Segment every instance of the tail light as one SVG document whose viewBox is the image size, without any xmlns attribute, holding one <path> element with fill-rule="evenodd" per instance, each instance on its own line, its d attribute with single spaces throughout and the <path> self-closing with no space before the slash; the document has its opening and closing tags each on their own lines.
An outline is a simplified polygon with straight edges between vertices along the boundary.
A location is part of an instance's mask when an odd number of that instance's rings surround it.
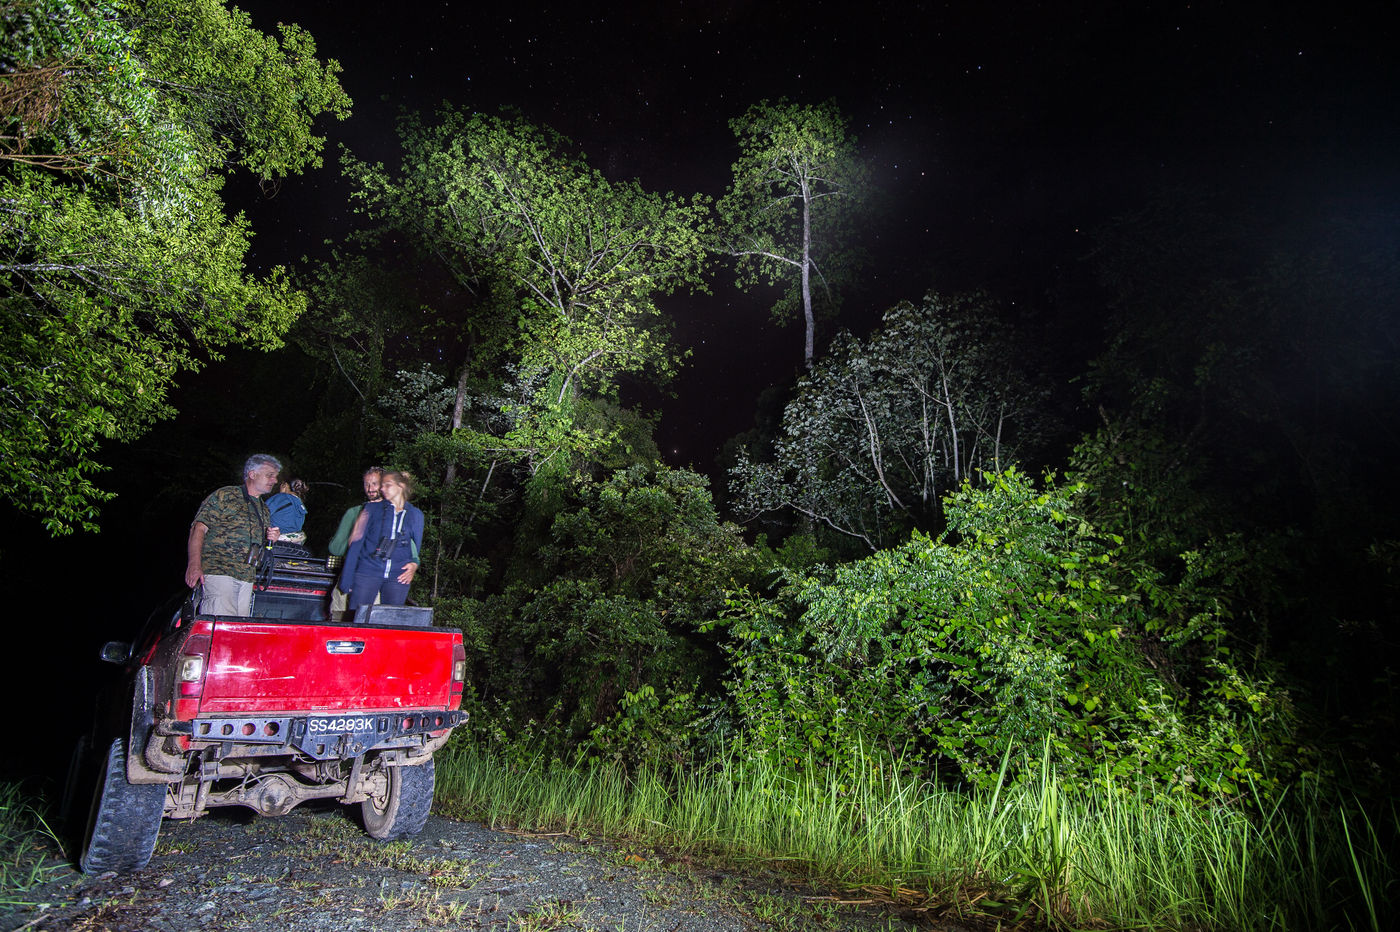
<svg viewBox="0 0 1400 932">
<path fill-rule="evenodd" d="M 197 635 L 187 639 L 182 649 L 177 668 L 176 680 L 178 697 L 202 697 L 212 639 L 207 635 Z"/>
<path fill-rule="evenodd" d="M 459 708 L 463 694 L 467 668 L 465 646 L 459 642 L 454 644 L 451 680 L 450 697 L 455 701 L 454 708 Z"/>
</svg>

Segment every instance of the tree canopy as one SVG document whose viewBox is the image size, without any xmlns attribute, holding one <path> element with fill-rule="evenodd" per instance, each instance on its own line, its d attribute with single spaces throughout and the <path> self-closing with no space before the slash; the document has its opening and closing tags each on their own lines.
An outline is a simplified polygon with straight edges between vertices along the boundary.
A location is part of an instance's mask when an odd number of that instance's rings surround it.
<svg viewBox="0 0 1400 932">
<path fill-rule="evenodd" d="M 862 541 L 871 551 L 889 544 L 912 527 L 929 527 L 936 518 L 941 497 L 981 470 L 997 471 L 1010 465 L 1045 432 L 1045 391 L 1008 362 L 1027 353 L 997 319 L 994 303 L 984 294 L 946 296 L 930 292 L 920 303 L 903 302 L 885 311 L 880 328 L 864 341 L 843 332 L 835 339 L 827 356 L 800 382 L 797 396 L 787 406 L 771 460 L 743 452 L 730 477 L 737 507 L 751 514 L 790 509 L 830 531 Z"/>
<path fill-rule="evenodd" d="M 223 347 L 244 344 L 271 350 L 306 304 L 279 266 L 259 279 L 243 267 L 251 231 L 242 215 L 227 217 L 221 193 L 224 176 L 240 168 L 267 182 L 318 164 L 322 140 L 310 131 L 315 116 L 347 116 L 350 102 L 338 83 L 336 62 L 319 63 L 311 37 L 295 26 L 282 26 L 280 40 L 252 30 L 247 15 L 211 0 L 77 3 L 61 0 L 7 3 L 0 94 L 0 383 L 0 449 L 12 467 L 11 501 L 41 515 L 52 534 L 93 527 L 98 505 L 109 496 L 94 483 L 103 441 L 132 439 L 172 411 L 165 398 L 179 372 L 197 369 Z"/>
<path fill-rule="evenodd" d="M 506 394 L 513 427 L 505 437 L 482 437 L 481 442 L 529 461 L 532 473 L 555 459 L 605 443 L 606 436 L 583 428 L 571 412 L 579 396 L 609 397 L 623 375 L 669 375 L 677 358 L 665 341 L 655 297 L 681 287 L 702 286 L 706 213 L 703 201 L 645 191 L 637 181 L 613 182 L 591 167 L 566 139 L 517 117 L 468 113 L 447 107 L 432 124 L 410 115 L 399 127 L 405 156 L 398 171 L 351 161 L 348 170 L 370 217 L 411 233 L 428 252 L 439 257 L 462 284 L 482 294 L 506 289 L 515 300 L 481 301 L 485 314 L 511 314 L 512 378 Z"/>
</svg>

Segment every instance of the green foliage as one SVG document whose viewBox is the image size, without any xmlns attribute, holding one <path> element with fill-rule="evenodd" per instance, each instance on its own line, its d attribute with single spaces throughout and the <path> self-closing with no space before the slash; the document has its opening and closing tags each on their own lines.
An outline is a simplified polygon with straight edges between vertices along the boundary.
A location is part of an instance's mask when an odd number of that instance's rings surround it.
<svg viewBox="0 0 1400 932">
<path fill-rule="evenodd" d="M 805 767 L 809 761 L 842 760 L 860 746 L 910 750 L 917 758 L 983 786 L 994 780 L 1006 749 L 1019 756 L 1050 734 L 1052 761 L 1065 779 L 1079 783 L 1129 775 L 1159 789 L 1206 796 L 1237 794 L 1245 781 L 1275 787 L 1292 716 L 1286 693 L 1266 680 L 1253 680 L 1234 665 L 1224 641 L 1218 590 L 1188 582 L 1167 588 L 1151 569 L 1131 562 L 1115 540 L 1073 515 L 1078 485 L 1037 490 L 1015 470 L 989 476 L 985 486 L 965 485 L 945 501 L 949 530 L 936 540 L 916 532 L 907 543 L 819 574 L 790 577 L 786 596 L 795 608 L 740 593 L 729 607 L 731 693 L 752 750 Z"/>
<path fill-rule="evenodd" d="M 611 182 L 585 162 L 562 137 L 517 118 L 496 117 L 444 108 L 434 125 L 409 116 L 399 125 L 404 154 L 399 171 L 352 161 L 347 167 L 367 216 L 406 231 L 425 251 L 442 259 L 460 284 L 477 291 L 506 291 L 514 300 L 492 302 L 494 313 L 505 314 L 513 373 L 507 393 L 511 428 L 501 437 L 480 436 L 480 443 L 528 463 L 531 473 L 558 468 L 570 457 L 583 457 L 612 442 L 609 432 L 580 428 L 576 400 L 613 395 L 619 377 L 629 374 L 669 375 L 676 359 L 666 347 L 654 296 L 701 284 L 706 205 L 646 191 L 636 182 Z"/>
<path fill-rule="evenodd" d="M 374 439 L 401 460 L 416 463 L 438 508 L 428 535 L 437 542 L 431 568 L 432 596 L 481 595 L 506 582 L 513 588 L 504 614 L 511 618 L 538 564 L 536 550 L 550 535 L 555 516 L 569 509 L 579 477 L 656 461 L 652 419 L 621 407 L 616 391 L 622 377 L 668 377 L 676 363 L 655 298 L 681 287 L 702 287 L 706 204 L 646 191 L 636 182 L 610 182 L 558 135 L 518 118 L 469 114 L 445 106 L 433 123 L 407 115 L 398 126 L 404 155 L 397 170 L 346 159 L 363 215 L 378 226 L 356 239 L 367 250 L 324 266 L 317 295 L 326 298 L 307 337 L 359 395 L 366 424 L 393 424 Z M 397 327 L 456 344 L 444 353 L 457 375 L 453 420 L 409 416 L 426 398 L 446 399 L 421 385 L 412 399 L 387 384 L 388 341 Z M 393 240 L 412 244 L 411 266 L 446 269 L 457 306 L 411 307 L 412 281 L 403 288 L 378 267 Z M 569 596 L 556 592 L 534 594 L 535 612 L 551 617 L 568 608 Z M 493 544 L 484 535 L 509 536 L 512 522 L 518 556 L 481 553 Z M 631 620 L 631 608 L 620 602 L 607 609 Z M 451 319 L 429 333 L 423 317 Z M 601 589 L 575 597 L 607 601 Z M 550 597 L 564 598 L 564 606 L 546 607 Z M 518 630 L 504 636 L 516 650 Z"/>
<path fill-rule="evenodd" d="M 0 178 L 0 270 L 6 287 L 0 299 L 0 380 L 5 384 L 0 412 L 0 447 L 18 482 L 11 501 L 42 515 L 51 533 L 94 527 L 98 503 L 108 497 L 91 482 L 101 468 L 95 454 L 102 441 L 131 439 L 174 412 L 165 401 L 179 372 L 199 369 L 203 355 L 217 355 L 217 347 L 241 343 L 268 349 L 281 345 L 279 337 L 305 305 L 304 297 L 291 289 L 279 268 L 263 281 L 247 277 L 242 266 L 249 234 L 242 219 L 227 220 L 209 181 L 196 186 L 209 195 L 187 205 L 186 211 L 142 218 L 80 190 L 23 169 L 16 178 Z"/>
<path fill-rule="evenodd" d="M 518 713 L 552 724 L 551 748 L 575 748 L 631 763 L 668 757 L 689 741 L 698 703 L 695 682 L 716 682 L 719 658 L 711 642 L 698 636 L 698 628 L 722 610 L 725 590 L 752 579 L 759 563 L 734 526 L 718 521 L 704 477 L 682 470 L 637 464 L 602 481 L 582 480 L 572 488 L 551 523 L 546 541 L 532 552 L 529 565 L 518 568 L 505 598 L 492 600 L 478 617 L 490 618 L 492 626 L 477 683 L 485 704 L 508 696 Z"/>
<path fill-rule="evenodd" d="M 820 543 L 814 534 L 794 533 L 783 539 L 776 549 L 770 546 L 765 535 L 759 534 L 756 544 L 766 568 L 777 577 L 784 571 L 805 573 L 813 571 L 820 565 L 830 562 L 833 558 L 832 551 Z"/>
<path fill-rule="evenodd" d="M 246 15 L 207 0 L 196 2 L 89 3 L 37 0 L 6 5 L 4 71 L 0 78 L 0 341 L 0 451 L 13 467 L 12 503 L 42 515 L 52 534 L 94 527 L 98 504 L 107 497 L 92 481 L 101 468 L 96 452 L 104 441 L 130 439 L 173 412 L 165 401 L 175 378 L 231 344 L 272 349 L 306 304 L 279 266 L 261 281 L 244 273 L 249 232 L 242 216 L 226 217 L 220 194 L 223 172 L 236 164 L 268 180 L 316 163 L 321 140 L 309 133 L 312 118 L 326 110 L 343 117 L 349 104 L 335 77 L 338 66 L 318 64 L 310 38 L 294 27 L 284 27 L 281 43 L 249 29 Z"/>
<path fill-rule="evenodd" d="M 996 308 L 984 294 L 945 297 L 930 292 L 920 304 L 902 303 L 886 311 L 880 328 L 864 341 L 842 333 L 821 362 L 800 382 L 797 397 L 787 405 L 771 459 L 757 460 L 743 451 L 730 473 L 736 507 L 749 514 L 791 510 L 829 532 L 860 541 L 871 551 L 887 545 L 911 528 L 935 526 L 942 494 L 965 479 L 1009 464 L 1045 434 L 1044 393 L 1006 362 L 1026 355 L 996 318 Z"/>
<path fill-rule="evenodd" d="M 422 433 L 440 434 L 449 431 L 456 391 L 445 384 L 445 380 L 427 364 L 422 364 L 415 370 L 400 369 L 394 373 L 391 385 L 378 395 L 376 403 L 387 420 L 392 422 L 397 441 L 401 444 L 411 441 Z"/>
<path fill-rule="evenodd" d="M 337 61 L 318 62 L 313 38 L 296 24 L 279 24 L 280 39 L 252 30 L 248 14 L 214 0 L 142 0 L 133 30 L 159 92 L 169 97 L 171 110 L 209 164 L 242 167 L 265 181 L 320 167 L 324 138 L 312 133 L 312 119 L 327 112 L 342 120 L 349 115 L 351 101 L 339 85 Z"/>
<path fill-rule="evenodd" d="M 47 2 L 8 3 L 5 12 L 4 75 L 0 79 L 0 158 L 16 164 L 91 176 L 97 183 L 157 198 L 176 196 L 184 183 L 198 176 L 203 168 L 196 142 L 171 124 L 161 93 L 151 85 L 130 17 L 116 3 Z"/>
<path fill-rule="evenodd" d="M 586 750 L 588 756 L 635 768 L 647 768 L 662 772 L 674 772 L 690 763 L 697 746 L 706 742 L 697 740 L 696 730 L 705 717 L 698 704 L 696 693 L 692 691 L 670 693 L 663 699 L 651 684 L 644 684 L 634 692 L 625 692 L 618 702 L 619 711 L 611 718 L 591 730 Z"/>
<path fill-rule="evenodd" d="M 182 198 L 184 185 L 210 172 L 238 166 L 267 181 L 319 166 L 323 138 L 311 133 L 312 120 L 322 112 L 347 117 L 351 103 L 338 83 L 339 64 L 318 62 L 314 40 L 296 25 L 280 25 L 280 40 L 251 29 L 248 15 L 214 0 L 145 0 L 98 2 L 28 0 L 8 3 L 5 18 L 5 71 L 0 88 L 0 158 L 42 168 L 88 175 L 110 184 L 115 192 Z"/>
<path fill-rule="evenodd" d="M 869 182 L 868 171 L 859 157 L 846 119 L 833 100 L 814 106 L 781 101 L 762 101 L 731 122 L 741 152 L 732 169 L 734 181 L 717 206 L 721 220 L 716 249 L 737 258 L 739 286 L 787 283 L 791 286 L 773 311 L 782 320 L 801 313 L 806 323 L 804 361 L 809 370 L 815 358 L 815 319 L 822 304 L 834 310 L 838 289 L 850 276 L 857 257 L 848 244 Z"/>
<path fill-rule="evenodd" d="M 34 904 L 28 892 L 68 867 L 53 856 L 59 851 L 59 839 L 46 820 L 43 806 L 36 797 L 21 784 L 0 781 L 0 908 L 9 909 Z"/>
</svg>

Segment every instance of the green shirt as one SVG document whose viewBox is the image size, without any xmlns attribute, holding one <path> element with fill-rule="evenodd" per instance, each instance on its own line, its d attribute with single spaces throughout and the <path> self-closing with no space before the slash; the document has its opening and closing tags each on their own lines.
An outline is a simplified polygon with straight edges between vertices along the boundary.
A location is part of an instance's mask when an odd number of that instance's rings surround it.
<svg viewBox="0 0 1400 932">
<path fill-rule="evenodd" d="M 342 518 L 335 534 L 328 545 L 328 551 L 331 555 L 343 557 L 348 552 L 349 540 L 355 523 L 363 509 L 363 504 L 347 509 Z"/>
<path fill-rule="evenodd" d="M 255 582 L 256 566 L 247 564 L 247 556 L 252 546 L 265 544 L 267 528 L 272 524 L 269 511 L 263 500 L 248 495 L 243 486 L 227 486 L 214 491 L 202 503 L 193 520 L 208 526 L 201 552 L 202 573 L 228 576 L 247 582 Z"/>
</svg>

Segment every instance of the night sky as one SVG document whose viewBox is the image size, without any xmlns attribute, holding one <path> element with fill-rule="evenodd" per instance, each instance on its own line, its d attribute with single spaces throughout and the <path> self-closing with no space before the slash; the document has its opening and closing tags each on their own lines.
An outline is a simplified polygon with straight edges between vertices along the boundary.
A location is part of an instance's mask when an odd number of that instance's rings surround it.
<svg viewBox="0 0 1400 932">
<path fill-rule="evenodd" d="M 1337 8 L 1269 3 L 1143 3 L 897 4 L 732 2 L 568 4 L 405 3 L 378 17 L 349 16 L 343 3 L 240 3 L 264 32 L 288 18 L 315 36 L 321 56 L 338 59 L 355 111 L 350 121 L 322 125 L 328 136 L 326 169 L 288 181 L 270 198 L 246 180 L 231 186 L 230 201 L 245 208 L 258 234 L 251 262 L 258 269 L 321 254 L 323 239 L 344 235 L 352 221 L 336 163 L 342 143 L 362 159 L 396 161 L 394 120 L 401 107 L 429 112 L 442 101 L 486 112 L 509 106 L 577 141 L 592 163 L 614 179 L 636 177 L 652 189 L 723 194 L 735 149 L 728 121 L 763 98 L 814 102 L 836 98 L 873 167 L 883 209 L 866 224 L 863 243 L 872 258 L 864 285 L 838 323 L 861 332 L 897 299 L 918 299 L 926 290 L 988 289 L 1060 333 L 1070 355 L 1091 353 L 1097 336 L 1092 320 L 1063 305 L 1085 275 L 1090 233 L 1107 218 L 1139 207 L 1159 190 L 1184 187 L 1229 195 L 1298 223 L 1334 205 L 1399 200 L 1400 123 L 1395 34 L 1383 4 Z M 669 299 L 678 342 L 695 354 L 672 388 L 657 438 L 671 460 L 709 471 L 722 440 L 751 425 L 758 392 L 790 382 L 800 361 L 801 327 L 771 322 L 768 296 L 738 293 L 721 276 L 711 296 Z"/>
</svg>

